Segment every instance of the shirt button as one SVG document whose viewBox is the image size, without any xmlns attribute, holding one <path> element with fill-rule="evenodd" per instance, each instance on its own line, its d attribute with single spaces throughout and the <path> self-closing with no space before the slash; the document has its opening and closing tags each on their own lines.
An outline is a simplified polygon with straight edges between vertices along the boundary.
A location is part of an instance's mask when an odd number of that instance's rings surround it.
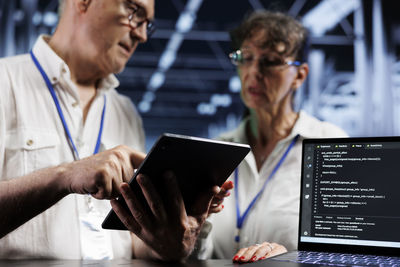
<svg viewBox="0 0 400 267">
<path fill-rule="evenodd" d="M 74 102 L 72 105 L 73 108 L 74 106 L 74 108 L 78 106 L 80 104 L 78 102 Z"/>
<path fill-rule="evenodd" d="M 26 144 L 29 146 L 32 146 L 34 142 L 32 139 L 28 139 L 30 140 L 27 140 Z"/>
<path fill-rule="evenodd" d="M 66 71 L 63 67 L 62 69 L 62 73 L 64 73 L 65 75 Z"/>
<path fill-rule="evenodd" d="M 57 78 L 55 77 L 52 78 L 53 82 L 57 82 Z"/>
</svg>

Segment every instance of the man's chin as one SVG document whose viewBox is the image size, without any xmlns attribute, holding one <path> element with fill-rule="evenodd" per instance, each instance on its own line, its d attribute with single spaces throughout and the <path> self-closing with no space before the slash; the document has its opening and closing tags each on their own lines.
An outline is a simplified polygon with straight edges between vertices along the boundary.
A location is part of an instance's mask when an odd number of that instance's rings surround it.
<svg viewBox="0 0 400 267">
<path fill-rule="evenodd" d="M 125 68 L 125 66 L 122 67 L 117 69 L 112 73 L 117 74 L 118 74 L 122 72 L 123 72 L 123 71 Z"/>
<path fill-rule="evenodd" d="M 127 62 L 115 62 L 115 63 L 112 69 L 112 73 L 116 74 L 120 73 L 125 69 Z"/>
</svg>

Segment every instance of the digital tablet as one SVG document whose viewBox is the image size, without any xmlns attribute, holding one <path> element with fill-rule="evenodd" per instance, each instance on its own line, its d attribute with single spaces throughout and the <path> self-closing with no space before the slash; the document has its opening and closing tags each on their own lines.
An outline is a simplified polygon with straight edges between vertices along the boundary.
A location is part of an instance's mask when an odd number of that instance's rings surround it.
<svg viewBox="0 0 400 267">
<path fill-rule="evenodd" d="M 203 192 L 215 185 L 221 186 L 250 151 L 250 146 L 243 144 L 233 143 L 202 138 L 165 133 L 161 135 L 135 173 L 129 184 L 138 198 L 143 203 L 147 203 L 136 180 L 137 174 L 146 174 L 151 180 L 162 197 L 164 187 L 160 187 L 164 182 L 157 182 L 163 175 L 166 171 L 171 170 L 176 175 L 185 205 L 188 211 L 200 192 Z M 126 228 L 112 209 L 103 222 L 102 227 L 106 229 L 126 230 Z M 123 198 L 119 196 L 118 200 L 127 208 Z"/>
</svg>

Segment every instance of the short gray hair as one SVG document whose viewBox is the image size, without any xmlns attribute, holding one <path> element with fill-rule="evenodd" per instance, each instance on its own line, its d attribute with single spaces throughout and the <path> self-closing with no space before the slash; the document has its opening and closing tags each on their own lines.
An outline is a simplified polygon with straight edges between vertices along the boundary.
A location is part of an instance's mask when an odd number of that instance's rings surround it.
<svg viewBox="0 0 400 267">
<path fill-rule="evenodd" d="M 232 44 L 234 50 L 240 49 L 242 44 L 245 40 L 250 38 L 261 30 L 266 32 L 264 39 L 263 48 L 274 47 L 279 43 L 285 44 L 285 50 L 282 52 L 284 56 L 292 56 L 297 60 L 305 62 L 307 57 L 308 32 L 304 26 L 296 19 L 284 13 L 264 10 L 259 10 L 253 12 L 246 16 L 242 23 L 237 28 L 230 31 L 230 33 Z"/>
</svg>

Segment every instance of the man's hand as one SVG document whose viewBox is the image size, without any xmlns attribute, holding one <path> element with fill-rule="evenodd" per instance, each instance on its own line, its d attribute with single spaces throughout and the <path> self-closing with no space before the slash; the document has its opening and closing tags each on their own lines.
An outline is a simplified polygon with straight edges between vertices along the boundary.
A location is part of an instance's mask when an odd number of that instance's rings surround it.
<svg viewBox="0 0 400 267">
<path fill-rule="evenodd" d="M 122 182 L 130 181 L 134 173 L 134 168 L 140 165 L 146 155 L 136 151 L 126 146 L 119 146 L 109 150 L 108 150 L 72 163 L 59 166 L 64 168 L 62 177 L 64 186 L 68 189 L 68 193 L 89 194 L 98 199 L 111 199 L 117 197 L 120 193 L 119 187 Z"/>
<path fill-rule="evenodd" d="M 258 244 L 245 248 L 240 249 L 234 256 L 233 258 L 233 262 L 245 263 L 250 262 L 254 262 L 259 260 L 263 260 L 267 258 L 281 254 L 287 252 L 286 248 L 283 246 L 276 243 L 272 243 L 264 242 L 262 244 Z"/>
<path fill-rule="evenodd" d="M 119 192 L 119 186 L 121 182 L 130 180 L 133 175 L 134 167 L 139 166 L 145 156 L 143 153 L 137 152 L 125 146 L 120 146 L 113 149 L 99 153 L 81 160 L 35 171 L 22 177 L 12 179 L 0 182 L 0 238 L 12 231 L 24 223 L 50 207 L 69 194 L 73 193 L 86 194 L 92 194 L 95 198 L 102 199 L 109 199 L 117 196 Z"/>
<path fill-rule="evenodd" d="M 148 177 L 141 175 L 137 175 L 137 180 L 142 190 L 148 206 L 144 206 L 138 199 L 132 191 L 129 185 L 125 183 L 121 184 L 120 190 L 127 204 L 129 211 L 125 209 L 116 201 L 112 199 L 111 203 L 114 210 L 126 227 L 145 243 L 148 247 L 133 244 L 134 248 L 134 256 L 138 258 L 153 258 L 168 261 L 178 261 L 187 258 L 193 250 L 197 237 L 207 216 L 211 201 L 214 196 L 219 190 L 217 186 L 212 188 L 198 197 L 191 211 L 186 211 L 183 199 L 177 183 L 176 177 L 170 172 L 167 172 L 162 180 L 165 181 L 165 197 L 163 200 Z"/>
<path fill-rule="evenodd" d="M 208 214 L 209 217 L 212 213 L 217 213 L 221 211 L 224 207 L 223 202 L 225 198 L 230 196 L 230 190 L 234 188 L 234 185 L 232 181 L 226 181 L 221 187 L 219 193 L 218 193 L 213 197 L 210 208 Z"/>
</svg>

